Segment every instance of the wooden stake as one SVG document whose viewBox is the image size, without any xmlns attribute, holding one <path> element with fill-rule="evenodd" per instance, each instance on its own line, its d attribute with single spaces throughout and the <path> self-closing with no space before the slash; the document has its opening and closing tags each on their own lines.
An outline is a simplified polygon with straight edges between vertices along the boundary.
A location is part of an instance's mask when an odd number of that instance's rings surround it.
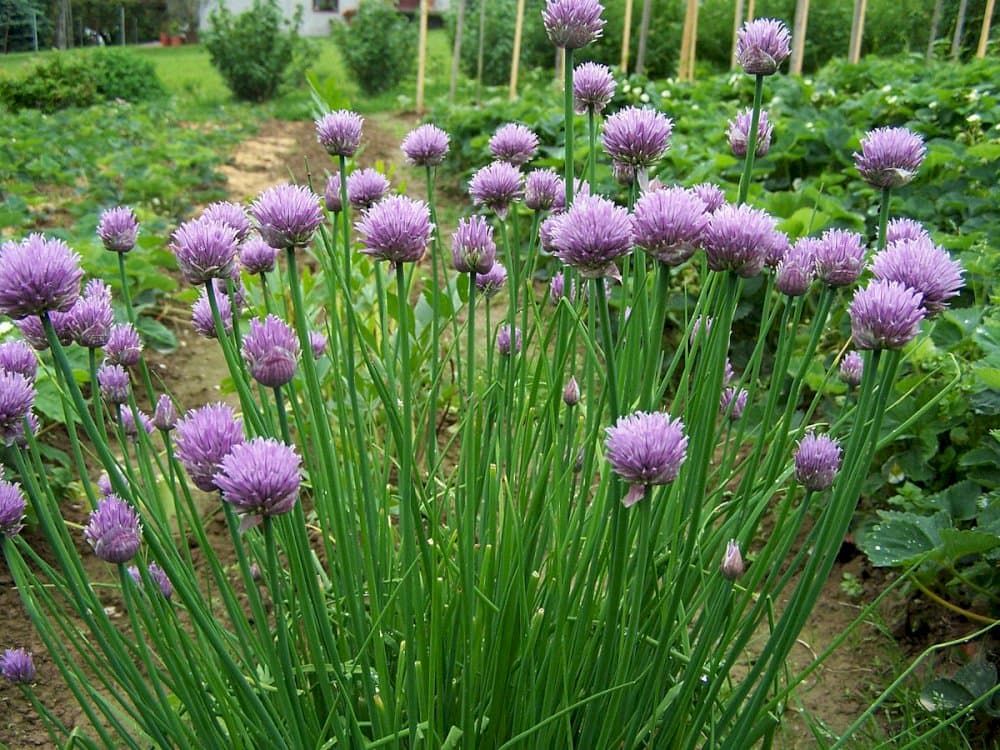
<svg viewBox="0 0 1000 750">
<path fill-rule="evenodd" d="M 995 5 L 995 0 L 987 0 L 987 4 L 985 9 L 980 36 L 977 48 L 976 57 L 980 59 L 985 57 L 987 48 L 987 44 L 989 37 L 991 25 L 991 21 Z"/>
<path fill-rule="evenodd" d="M 688 81 L 693 79 L 693 70 L 689 69 L 692 60 L 691 49 L 694 46 L 693 27 L 696 23 L 697 5 L 697 0 L 688 0 L 687 5 L 682 33 L 682 38 L 678 71 L 678 79 L 682 81 Z"/>
<path fill-rule="evenodd" d="M 849 51 L 849 63 L 855 64 L 860 61 L 862 43 L 867 3 L 867 0 L 855 0 Z"/>
<path fill-rule="evenodd" d="M 422 115 L 424 108 L 424 83 L 426 68 L 426 59 L 427 37 L 429 5 L 432 0 L 421 0 L 419 28 L 418 51 L 417 87 L 416 96 L 416 111 L 418 115 Z"/>
<path fill-rule="evenodd" d="M 743 23 L 744 0 L 736 0 L 736 5 L 734 13 L 734 19 L 731 58 L 731 69 L 735 69 L 738 67 L 737 50 L 738 35 Z"/>
<path fill-rule="evenodd" d="M 809 0 L 797 0 L 792 35 L 792 49 L 790 67 L 790 74 L 801 75 L 804 55 L 804 44 L 806 35 L 809 6 Z"/>
<path fill-rule="evenodd" d="M 628 71 L 629 51 L 631 31 L 633 0 L 626 0 L 625 2 L 621 60 L 620 66 L 622 73 L 627 75 Z"/>
<path fill-rule="evenodd" d="M 643 0 L 643 4 L 640 25 L 639 38 L 635 68 L 635 72 L 639 75 L 643 75 L 645 64 L 645 60 L 647 44 L 651 19 L 651 14 L 652 0 Z"/>
<path fill-rule="evenodd" d="M 754 20 L 755 16 L 755 0 L 749 0 L 748 4 L 746 21 L 750 21 Z"/>
<path fill-rule="evenodd" d="M 951 56 L 953 61 L 958 61 L 961 53 L 961 42 L 963 34 L 967 10 L 967 0 L 960 0 L 955 29 L 952 42 Z"/>
<path fill-rule="evenodd" d="M 476 99 L 478 105 L 481 101 L 484 67 L 484 40 L 486 24 L 486 0 L 478 0 L 479 4 L 479 19 L 478 42 L 477 65 L 477 86 Z"/>
<path fill-rule="evenodd" d="M 525 4 L 525 0 L 518 0 L 515 23 L 510 79 L 509 101 L 514 101 L 517 96 L 517 84 L 519 68 L 519 63 L 523 25 L 523 20 Z"/>
<path fill-rule="evenodd" d="M 695 81 L 695 74 L 696 52 L 699 5 L 698 0 L 691 0 L 692 16 L 689 48 L 688 75 L 688 81 Z"/>
<path fill-rule="evenodd" d="M 457 81 L 460 70 L 461 54 L 461 48 L 464 25 L 465 7 L 466 3 L 465 0 L 458 0 L 458 7 L 456 20 L 455 35 L 448 99 L 449 103 L 454 103 L 457 85 Z"/>
<path fill-rule="evenodd" d="M 926 61 L 929 62 L 934 58 L 934 46 L 938 33 L 943 7 L 944 0 L 936 0 L 933 11 L 930 29 L 928 45 L 926 55 Z"/>
</svg>

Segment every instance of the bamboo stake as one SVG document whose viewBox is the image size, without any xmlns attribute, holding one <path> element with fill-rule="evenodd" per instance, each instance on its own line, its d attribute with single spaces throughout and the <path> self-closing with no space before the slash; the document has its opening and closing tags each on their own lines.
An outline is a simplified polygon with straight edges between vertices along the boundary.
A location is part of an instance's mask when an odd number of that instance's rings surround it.
<svg viewBox="0 0 1000 750">
<path fill-rule="evenodd" d="M 486 23 L 486 0 L 478 0 L 479 4 L 479 19 L 478 42 L 477 65 L 477 88 L 476 99 L 478 105 L 481 101 L 482 81 L 484 69 L 484 39 Z"/>
<path fill-rule="evenodd" d="M 514 101 L 517 96 L 517 84 L 519 69 L 519 63 L 523 25 L 523 20 L 525 4 L 525 0 L 518 0 L 516 14 L 511 66 L 510 81 L 509 100 Z"/>
<path fill-rule="evenodd" d="M 690 70 L 691 56 L 691 49 L 694 43 L 692 27 L 696 22 L 697 4 L 697 0 L 688 0 L 682 33 L 682 38 L 678 72 L 678 79 L 682 81 L 687 81 L 692 79 L 694 72 Z"/>
<path fill-rule="evenodd" d="M 556 76 L 556 84 L 561 92 L 565 87 L 565 82 L 564 78 L 565 74 L 565 68 L 566 60 L 565 49 L 561 47 L 557 47 L 556 50 L 555 62 Z"/>
<path fill-rule="evenodd" d="M 461 48 L 464 25 L 465 7 L 466 3 L 465 0 L 458 0 L 458 7 L 456 20 L 455 35 L 448 99 L 449 103 L 454 103 L 461 60 Z"/>
<path fill-rule="evenodd" d="M 688 75 L 688 81 L 695 81 L 695 73 L 696 53 L 699 4 L 697 0 L 690 0 L 692 9 L 692 16 L 690 38 L 689 48 Z"/>
<path fill-rule="evenodd" d="M 732 40 L 731 63 L 731 69 L 736 69 L 738 65 L 737 54 L 737 45 L 739 32 L 743 24 L 744 0 L 736 0 L 736 5 L 734 13 L 733 35 Z"/>
<path fill-rule="evenodd" d="M 855 0 L 849 51 L 849 63 L 855 64 L 860 61 L 864 24 L 867 4 L 867 0 Z"/>
<path fill-rule="evenodd" d="M 984 58 L 986 54 L 988 38 L 989 39 L 992 17 L 995 5 L 995 0 L 987 0 L 987 4 L 985 9 L 980 36 L 977 48 L 976 57 L 980 59 Z"/>
<path fill-rule="evenodd" d="M 429 5 L 432 0 L 421 0 L 419 27 L 417 84 L 416 99 L 416 111 L 418 115 L 422 115 L 424 108 L 424 90 L 426 66 L 426 57 L 428 22 Z"/>
<path fill-rule="evenodd" d="M 928 45 L 926 55 L 926 61 L 929 62 L 934 58 L 934 46 L 939 28 L 943 7 L 944 0 L 936 0 L 933 11 L 930 29 Z"/>
<path fill-rule="evenodd" d="M 790 73 L 796 75 L 801 75 L 804 55 L 804 43 L 806 35 L 809 6 L 809 0 L 797 0 L 796 9 L 793 25 L 792 44 L 793 44 L 790 67 Z"/>
<path fill-rule="evenodd" d="M 624 21 L 621 58 L 620 68 L 623 74 L 628 74 L 629 51 L 631 31 L 633 0 L 625 0 Z"/>
<path fill-rule="evenodd" d="M 747 15 L 746 20 L 750 21 L 754 20 L 755 16 L 755 0 L 749 0 L 747 11 Z"/>
<path fill-rule="evenodd" d="M 638 75 L 642 75 L 644 71 L 646 51 L 651 17 L 652 0 L 643 0 L 643 4 L 640 24 L 640 28 L 635 71 Z"/>
<path fill-rule="evenodd" d="M 953 61 L 958 61 L 961 53 L 961 42 L 964 30 L 965 21 L 967 10 L 967 0 L 960 0 L 955 29 L 952 42 L 951 56 Z"/>
</svg>

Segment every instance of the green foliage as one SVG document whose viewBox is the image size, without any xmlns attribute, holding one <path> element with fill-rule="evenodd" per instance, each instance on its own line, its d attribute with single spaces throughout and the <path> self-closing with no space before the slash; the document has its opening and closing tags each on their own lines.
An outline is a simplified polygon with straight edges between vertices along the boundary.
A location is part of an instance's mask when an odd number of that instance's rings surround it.
<svg viewBox="0 0 1000 750">
<path fill-rule="evenodd" d="M 369 95 L 374 95 L 390 90 L 400 83 L 412 69 L 415 59 L 417 36 L 417 27 L 385 0 L 362 0 L 357 12 L 349 25 L 338 25 L 334 27 L 334 36 L 348 69 L 363 92 Z"/>
<path fill-rule="evenodd" d="M 245 12 L 235 15 L 221 4 L 210 14 L 210 29 L 203 35 L 213 66 L 217 69 L 236 98 L 242 100 L 259 102 L 273 98 L 284 84 L 295 78 L 301 67 L 300 52 L 305 48 L 297 30 L 301 20 L 302 10 L 300 5 L 291 19 L 285 18 L 277 0 L 254 0 L 253 6 Z"/>
<path fill-rule="evenodd" d="M 122 48 L 106 48 L 90 52 L 88 62 L 92 67 L 96 76 L 98 98 L 103 101 L 122 99 L 133 102 L 151 100 L 166 95 L 166 90 L 156 73 L 153 63 Z"/>
<path fill-rule="evenodd" d="M 39 49 L 45 48 L 51 40 L 53 26 L 46 11 L 46 4 L 41 0 L 0 0 L 0 52 L 4 53 L 34 50 L 33 22 L 34 21 Z"/>
</svg>

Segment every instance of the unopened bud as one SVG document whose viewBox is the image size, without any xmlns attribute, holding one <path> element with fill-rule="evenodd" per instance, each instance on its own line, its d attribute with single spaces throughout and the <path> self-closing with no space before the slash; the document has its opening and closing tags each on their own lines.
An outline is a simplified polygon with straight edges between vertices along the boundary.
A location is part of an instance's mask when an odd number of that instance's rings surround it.
<svg viewBox="0 0 1000 750">
<path fill-rule="evenodd" d="M 726 551 L 720 569 L 723 576 L 729 580 L 733 581 L 741 577 L 745 571 L 745 565 L 737 542 L 731 539 L 728 543 Z"/>
<path fill-rule="evenodd" d="M 579 387 L 575 377 L 571 376 L 565 387 L 563 394 L 563 401 L 567 406 L 572 407 L 576 405 L 579 401 L 580 396 Z"/>
</svg>

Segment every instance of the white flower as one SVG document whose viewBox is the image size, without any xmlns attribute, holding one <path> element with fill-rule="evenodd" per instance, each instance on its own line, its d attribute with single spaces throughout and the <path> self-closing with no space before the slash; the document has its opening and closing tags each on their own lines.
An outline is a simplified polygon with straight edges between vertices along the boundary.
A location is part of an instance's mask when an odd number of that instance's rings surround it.
<svg viewBox="0 0 1000 750">
<path fill-rule="evenodd" d="M 892 88 L 891 85 L 887 84 L 881 88 L 882 93 L 887 93 L 891 92 Z"/>
<path fill-rule="evenodd" d="M 966 118 L 967 122 L 971 124 L 977 124 L 981 122 L 982 118 L 979 114 L 973 113 Z"/>
<path fill-rule="evenodd" d="M 640 101 L 644 103 L 649 103 L 650 99 L 649 95 L 646 93 L 642 93 L 640 97 L 639 96 Z"/>
</svg>

